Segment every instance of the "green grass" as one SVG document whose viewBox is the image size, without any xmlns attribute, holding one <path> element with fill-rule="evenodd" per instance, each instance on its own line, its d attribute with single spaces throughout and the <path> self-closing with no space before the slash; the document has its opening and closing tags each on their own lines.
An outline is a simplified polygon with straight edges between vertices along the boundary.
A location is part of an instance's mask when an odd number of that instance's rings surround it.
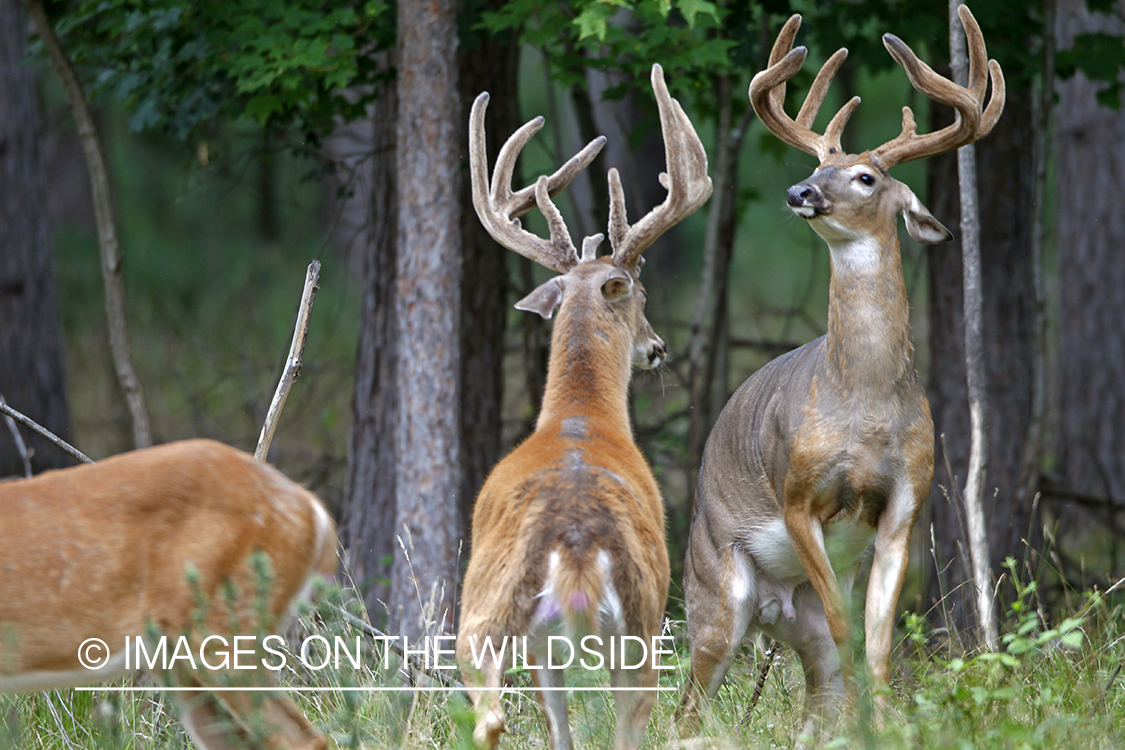
<svg viewBox="0 0 1125 750">
<path fill-rule="evenodd" d="M 1035 583 L 1017 584 L 1018 597 L 1005 615 L 1000 646 L 996 652 L 949 653 L 952 641 L 909 612 L 903 619 L 896 653 L 890 717 L 882 729 L 874 727 L 868 690 L 858 708 L 843 715 L 824 747 L 993 749 L 1110 748 L 1125 745 L 1125 679 L 1119 675 L 1125 656 L 1125 587 L 1120 581 L 1116 590 L 1086 592 L 1074 611 L 1050 617 L 1040 611 Z M 361 638 L 365 648 L 361 669 L 287 669 L 281 673 L 284 684 L 331 689 L 292 694 L 298 704 L 339 748 L 467 748 L 474 720 L 463 692 L 344 692 L 334 688 L 404 685 L 396 664 L 383 670 L 383 655 L 341 610 L 359 607 L 346 591 L 337 589 L 300 618 L 305 635 L 289 638 L 295 644 L 309 634 Z M 0 697 L 0 750 L 81 748 L 184 748 L 187 738 L 161 693 L 63 692 Z M 760 702 L 751 713 L 746 708 L 760 672 L 761 651 L 745 647 L 718 696 L 704 712 L 700 736 L 680 748 L 791 747 L 799 730 L 805 681 L 798 664 L 788 651 L 780 651 L 767 678 Z M 679 739 L 672 718 L 688 668 L 683 623 L 671 623 L 678 649 L 660 683 L 678 690 L 661 693 L 646 734 L 645 747 L 677 746 Z M 606 692 L 581 692 L 570 696 L 571 726 L 578 747 L 612 747 L 612 700 Z M 533 694 L 514 690 L 504 697 L 508 731 L 500 745 L 511 750 L 547 747 L 545 722 Z M 605 673 L 568 672 L 568 684 L 605 685 Z M 510 675 L 513 687 L 530 687 L 526 672 Z"/>
</svg>

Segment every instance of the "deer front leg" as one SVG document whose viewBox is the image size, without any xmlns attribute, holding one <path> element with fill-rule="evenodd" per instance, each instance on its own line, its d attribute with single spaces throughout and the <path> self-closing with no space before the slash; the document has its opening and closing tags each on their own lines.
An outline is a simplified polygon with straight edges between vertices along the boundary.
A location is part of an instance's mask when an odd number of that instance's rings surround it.
<svg viewBox="0 0 1125 750">
<path fill-rule="evenodd" d="M 820 521 L 811 515 L 803 505 L 787 503 L 784 513 L 785 526 L 793 546 L 814 590 L 821 600 L 829 631 L 837 649 L 845 684 L 845 690 L 849 701 L 857 702 L 858 696 L 851 650 L 851 623 L 847 603 L 844 598 L 836 575 L 830 564 L 824 544 L 823 530 Z"/>
<path fill-rule="evenodd" d="M 889 685 L 890 672 L 889 663 L 893 639 L 896 606 L 906 573 L 909 557 L 909 541 L 916 510 L 924 498 L 915 498 L 909 487 L 898 494 L 879 522 L 865 605 L 867 663 L 875 693 L 876 719 L 882 723 L 886 708 L 886 696 L 880 689 Z"/>
</svg>

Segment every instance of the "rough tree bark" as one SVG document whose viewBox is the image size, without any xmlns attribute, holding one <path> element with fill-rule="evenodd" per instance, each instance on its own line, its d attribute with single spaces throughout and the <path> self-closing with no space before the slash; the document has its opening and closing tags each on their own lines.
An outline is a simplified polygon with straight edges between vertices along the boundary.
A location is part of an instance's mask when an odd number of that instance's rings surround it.
<svg viewBox="0 0 1125 750">
<path fill-rule="evenodd" d="M 17 0 L 0 0 L 0 194 L 0 343 L 0 397 L 68 441 L 71 433 L 55 285 L 51 264 L 47 214 L 47 192 L 42 153 L 43 128 L 33 69 L 25 65 L 27 20 Z M 72 465 L 74 461 L 42 438 L 24 430 L 23 438 L 32 454 L 33 471 Z M 22 461 L 7 428 L 0 430 L 0 477 L 21 473 Z"/>
<path fill-rule="evenodd" d="M 990 546 L 990 568 L 999 572 L 1006 556 L 1025 559 L 1038 547 L 1034 537 L 1024 544 L 1029 532 L 1035 534 L 1030 501 L 1017 502 L 1021 466 L 1031 413 L 1035 307 L 1034 274 L 1031 253 L 1034 190 L 1033 133 L 1027 126 L 1032 117 L 1032 92 L 1027 86 L 1011 85 L 1005 111 L 991 135 L 976 144 L 979 184 L 981 272 L 984 366 L 988 405 L 989 472 L 983 500 Z M 929 509 L 936 541 L 939 570 L 929 576 L 928 593 L 932 602 L 948 594 L 948 599 L 934 611 L 937 618 L 952 615 L 952 624 L 966 630 L 977 626 L 970 588 L 960 585 L 973 579 L 965 540 L 965 520 L 953 493 L 966 476 L 970 447 L 970 429 L 965 366 L 961 247 L 957 241 L 929 247 L 931 346 L 930 401 L 938 439 L 935 477 Z M 959 226 L 958 189 L 955 153 L 930 159 L 929 209 L 947 226 Z M 936 106 L 931 131 L 949 122 L 949 112 Z"/>
<path fill-rule="evenodd" d="M 508 288 L 507 259 L 511 253 L 494 241 L 483 227 L 472 207 L 468 170 L 464 170 L 460 191 L 462 251 L 461 313 L 461 440 L 463 473 L 459 498 L 462 529 L 468 530 L 475 497 L 501 452 L 504 336 Z M 468 112 L 477 94 L 487 90 L 491 96 L 485 128 L 488 153 L 494 158 L 502 144 L 520 125 L 518 86 L 519 54 L 518 34 L 511 32 L 496 35 L 476 31 L 462 37 L 463 48 L 459 54 L 461 112 Z M 468 164 L 468 120 L 463 116 L 459 125 L 462 164 Z M 466 532 L 462 559 L 468 559 L 468 536 Z M 497 0 L 488 0 L 480 6 L 501 6 Z"/>
<path fill-rule="evenodd" d="M 461 491 L 459 314 L 460 310 L 460 157 L 461 110 L 458 89 L 456 0 L 437 0 L 426 4 L 398 4 L 398 103 L 396 168 L 399 202 L 397 280 L 399 417 L 395 441 L 398 455 L 395 534 L 402 544 L 396 545 L 391 597 L 391 622 L 402 635 L 416 638 L 425 630 L 453 629 L 460 529 L 458 496 Z"/>
<path fill-rule="evenodd" d="M 1059 318 L 1059 398 L 1057 434 L 1058 469 L 1069 492 L 1107 500 L 1119 510 L 1125 502 L 1125 330 L 1125 259 L 1125 218 L 1118 196 L 1125 179 L 1125 109 L 1111 110 L 1098 104 L 1095 97 L 1098 88 L 1081 73 L 1057 84 L 1059 99 L 1055 114 L 1055 146 L 1057 158 L 1056 219 L 1060 307 Z M 1087 12 L 1084 0 L 1060 0 L 1057 7 L 1056 38 L 1060 49 L 1070 47 L 1076 34 L 1100 31 L 1119 35 L 1125 33 L 1125 23 L 1109 16 Z M 1125 3 L 1117 3 L 1118 11 L 1125 13 Z"/>
</svg>

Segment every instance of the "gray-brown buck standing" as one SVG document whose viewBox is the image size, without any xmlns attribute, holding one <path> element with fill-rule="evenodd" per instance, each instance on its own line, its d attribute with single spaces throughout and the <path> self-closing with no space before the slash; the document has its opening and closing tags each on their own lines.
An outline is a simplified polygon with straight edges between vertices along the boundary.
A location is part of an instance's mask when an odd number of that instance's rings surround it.
<svg viewBox="0 0 1125 750">
<path fill-rule="evenodd" d="M 711 194 L 706 155 L 686 114 L 666 89 L 659 65 L 651 71 L 664 137 L 668 171 L 660 179 L 669 192 L 665 201 L 632 226 L 627 223 L 622 189 L 616 169 L 609 172 L 611 256 L 596 257 L 602 234 L 584 239 L 580 257 L 549 194 L 562 190 L 594 157 L 605 141 L 600 137 L 549 178 L 513 193 L 510 186 L 517 154 L 544 122 L 539 117 L 520 128 L 501 149 L 489 189 L 483 128 L 487 94 L 478 96 L 470 117 L 470 166 L 474 206 L 483 224 L 499 243 L 561 274 L 539 286 L 515 307 L 551 318 L 555 311 L 547 384 L 535 432 L 494 468 L 477 498 L 472 527 L 472 555 L 464 580 L 457 655 L 478 718 L 473 737 L 479 746 L 494 748 L 505 726 L 499 691 L 516 637 L 524 643 L 546 716 L 552 749 L 571 748 L 563 673 L 548 663 L 550 636 L 567 638 L 578 655 L 594 666 L 598 659 L 578 649 L 581 643 L 620 665 L 620 654 L 609 653 L 610 638 L 619 645 L 621 636 L 639 637 L 650 647 L 658 635 L 670 581 L 661 496 L 649 466 L 634 442 L 628 414 L 627 393 L 633 365 L 652 368 L 664 358 L 664 345 L 644 316 L 645 293 L 638 279 L 642 253 L 662 233 L 697 209 Z M 657 676 L 651 655 L 639 669 L 610 668 L 617 713 L 616 748 L 638 748 L 656 697 Z M 522 230 L 517 218 L 535 206 L 547 217 L 549 241 Z M 566 663 L 568 647 L 558 640 L 553 664 Z M 486 654 L 486 639 L 501 653 L 499 661 Z"/>
<path fill-rule="evenodd" d="M 767 364 L 740 387 L 723 410 L 706 444 L 685 565 L 685 587 L 692 670 L 682 709 L 691 720 L 702 693 L 715 695 L 748 628 L 762 631 L 796 651 L 806 675 L 805 733 L 814 732 L 833 715 L 841 694 L 855 698 L 848 600 L 859 562 L 874 537 L 874 554 L 866 598 L 866 657 L 873 687 L 887 686 L 895 609 L 907 566 L 911 529 L 928 493 L 933 473 L 934 435 L 928 404 L 915 372 L 896 218 L 902 213 L 909 235 L 923 244 L 947 241 L 952 235 L 928 213 L 908 187 L 887 175 L 894 165 L 961 147 L 989 133 L 1003 109 L 1004 86 L 999 64 L 986 61 L 985 43 L 972 14 L 962 5 L 959 13 L 968 38 L 971 67 L 967 89 L 935 73 L 895 36 L 884 34 L 883 43 L 920 93 L 956 109 L 956 123 L 930 134 L 917 135 L 912 110 L 903 108 L 903 133 L 876 149 L 857 155 L 842 153 L 839 136 L 859 97 L 848 101 L 819 136 L 810 129 L 832 77 L 847 53 L 842 48 L 825 63 L 795 121 L 783 112 L 785 83 L 803 66 L 806 49 L 791 49 L 801 18 L 795 15 L 785 24 L 773 48 L 768 68 L 753 77 L 750 99 L 762 122 L 784 142 L 818 157 L 820 165 L 811 177 L 788 189 L 787 203 L 829 244 L 831 268 L 827 334 Z M 982 113 L 989 70 L 993 94 Z"/>
</svg>

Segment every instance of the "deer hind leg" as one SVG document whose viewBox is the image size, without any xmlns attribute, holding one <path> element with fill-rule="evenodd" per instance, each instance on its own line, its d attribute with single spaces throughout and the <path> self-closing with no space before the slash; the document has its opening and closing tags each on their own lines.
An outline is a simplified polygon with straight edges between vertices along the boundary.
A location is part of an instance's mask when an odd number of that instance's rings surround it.
<svg viewBox="0 0 1125 750">
<path fill-rule="evenodd" d="M 463 626 L 457 642 L 457 656 L 463 680 L 476 717 L 473 738 L 476 747 L 491 750 L 497 747 L 500 735 L 506 731 L 500 691 L 503 676 L 504 656 L 509 652 L 500 650 L 501 644 L 514 647 L 504 636 L 491 636 L 491 642 L 496 645 L 498 657 L 495 661 L 491 653 L 484 646 L 485 636 L 466 630 Z M 476 648 L 481 655 L 479 671 L 474 663 L 473 652 Z"/>
<path fill-rule="evenodd" d="M 752 602 L 756 600 L 755 581 L 750 565 L 741 552 L 728 546 L 721 556 L 711 548 L 701 552 L 699 547 L 693 547 L 685 566 L 688 571 L 685 582 L 685 593 L 690 651 L 690 673 L 686 688 L 676 713 L 683 734 L 698 730 L 699 714 L 704 695 L 712 699 L 718 692 L 746 634 Z M 692 565 L 691 554 L 713 557 L 706 564 Z"/>
<path fill-rule="evenodd" d="M 821 523 L 798 504 L 786 506 L 784 517 L 785 526 L 798 557 L 821 603 L 829 631 L 837 649 L 844 678 L 847 698 L 854 703 L 858 702 L 858 689 L 855 681 L 851 639 L 851 624 L 848 606 L 835 572 L 832 568 L 826 552 Z"/>
<path fill-rule="evenodd" d="M 617 656 L 617 665 L 609 670 L 617 717 L 614 750 L 635 750 L 640 747 L 652 711 L 656 704 L 659 673 L 653 668 L 651 654 L 636 668 L 626 668 L 638 663 L 642 654 L 635 643 L 631 642 Z M 643 635 L 647 647 L 651 647 L 653 640 L 650 635 Z M 658 628 L 652 628 L 649 633 L 659 633 Z"/>
<path fill-rule="evenodd" d="M 815 746 L 822 734 L 834 721 L 845 691 L 844 676 L 839 651 L 828 624 L 820 598 L 810 585 L 801 585 L 794 591 L 793 604 L 796 617 L 791 621 L 780 619 L 774 624 L 763 627 L 763 631 L 771 637 L 789 646 L 799 657 L 806 680 L 803 727 L 799 744 L 810 742 Z"/>
<path fill-rule="evenodd" d="M 545 668 L 535 669 L 531 672 L 541 707 L 546 718 L 548 730 L 549 744 L 551 750 L 571 750 L 573 746 L 569 727 L 567 698 L 563 669 L 550 669 L 545 650 L 529 653 L 529 662 L 533 665 Z"/>
</svg>

